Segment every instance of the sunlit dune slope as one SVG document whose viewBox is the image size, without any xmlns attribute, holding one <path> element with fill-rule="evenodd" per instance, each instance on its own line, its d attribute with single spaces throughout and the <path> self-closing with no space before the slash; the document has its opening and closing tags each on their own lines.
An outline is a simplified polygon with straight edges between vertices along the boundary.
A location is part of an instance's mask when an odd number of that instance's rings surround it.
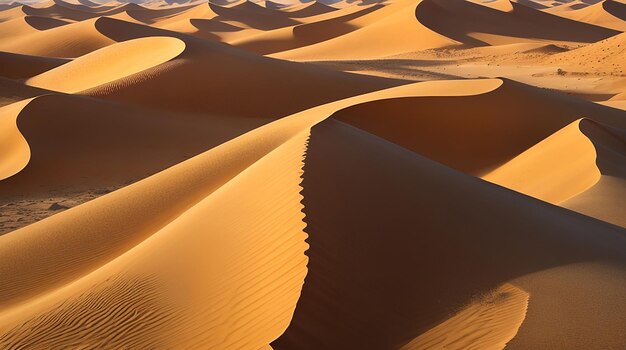
<svg viewBox="0 0 626 350">
<path fill-rule="evenodd" d="M 604 40 L 573 50 L 555 55 L 549 58 L 547 61 L 553 64 L 559 64 L 563 66 L 565 70 L 570 69 L 577 71 L 594 72 L 598 72 L 615 75 L 622 76 L 626 75 L 626 60 L 623 59 L 626 54 L 626 32 Z"/>
<path fill-rule="evenodd" d="M 69 23 L 61 20 L 60 20 L 43 17 L 27 16 L 23 17 L 19 17 L 0 23 L 0 39 L 5 40 L 14 40 L 20 37 L 65 25 Z"/>
<path fill-rule="evenodd" d="M 581 119 L 569 125 L 484 177 L 487 180 L 535 197 L 626 228 L 624 200 L 626 192 L 626 147 L 624 129 L 617 129 L 593 122 L 587 119 Z"/>
<path fill-rule="evenodd" d="M 399 145 L 464 172 L 480 176 L 498 167 L 579 118 L 586 117 L 599 122 L 621 128 L 626 128 L 626 120 L 623 112 L 562 94 L 533 87 L 505 79 L 501 85 L 493 85 L 491 89 L 475 96 L 406 98 L 375 101 L 343 110 L 337 113 L 335 118 L 387 139 Z M 449 87 L 448 82 L 434 82 L 431 84 L 441 84 L 442 88 Z"/>
<path fill-rule="evenodd" d="M 169 37 L 149 37 L 126 41 L 108 46 L 85 55 L 59 67 L 48 71 L 27 80 L 27 85 L 58 91 L 70 93 L 78 92 L 104 84 L 142 71 L 170 60 L 174 58 L 184 51 L 186 45 L 181 40 Z M 116 59 L 123 56 L 122 60 Z"/>
<path fill-rule="evenodd" d="M 596 164 L 597 152 L 593 142 L 581 129 L 581 124 L 593 123 L 580 118 L 580 120 L 575 121 L 490 173 L 482 177 L 484 179 L 549 202 L 559 203 L 584 191 L 593 186 L 600 178 L 601 174 Z"/>
<path fill-rule="evenodd" d="M 106 46 L 115 43 L 115 41 L 100 33 L 97 27 L 106 18 L 98 18 L 70 24 L 9 39 L 0 41 L 0 50 L 9 52 L 40 56 L 55 57 L 77 57 Z"/>
<path fill-rule="evenodd" d="M 587 123 L 580 128 L 593 141 L 597 156 L 596 163 L 602 175 L 598 181 L 592 188 L 577 196 L 560 203 L 564 207 L 572 209 L 614 224 L 626 227 L 626 209 L 624 205 L 626 196 L 626 134 L 623 129 L 616 129 L 591 123 Z"/>
<path fill-rule="evenodd" d="M 18 81 L 11 79 L 0 77 L 0 106 L 4 106 L 27 99 L 37 96 L 45 94 L 50 93 L 50 91 L 44 89 L 28 86 Z"/>
<path fill-rule="evenodd" d="M 104 33 L 119 40 L 127 40 L 133 37 L 149 35 L 173 36 L 185 41 L 186 51 L 175 59 L 132 76 L 86 91 L 90 95 L 158 108 L 197 113 L 210 113 L 278 118 L 323 103 L 403 83 L 399 81 L 333 71 L 314 66 L 276 60 L 250 53 L 219 43 L 209 42 L 171 32 L 107 18 L 103 18 L 99 28 Z"/>
<path fill-rule="evenodd" d="M 0 317 L 1 340 L 7 346 L 17 346 L 41 336 L 49 338 L 49 345 L 61 346 L 78 341 L 100 344 L 114 334 L 118 345 L 124 347 L 139 339 L 149 343 L 162 341 L 204 348 L 229 348 L 252 344 L 258 348 L 276 338 L 286 327 L 299 293 L 305 271 L 306 258 L 299 190 L 300 169 L 309 126 L 316 116 L 284 119 L 260 128 L 140 182 L 0 238 L 0 247 L 3 257 L 24 267 L 23 274 L 0 267 L 3 280 L 12 282 L 10 288 L 0 287 L 0 304 L 4 305 Z M 156 280 L 158 288 L 148 290 L 148 296 L 161 296 L 159 303 L 141 311 L 140 324 L 131 315 L 103 320 L 105 333 L 80 332 L 61 327 L 62 337 L 53 336 L 60 329 L 45 322 L 46 317 L 63 313 L 65 319 L 87 322 L 95 317 L 86 307 L 91 303 L 88 295 L 105 291 L 92 298 L 108 301 L 100 307 L 105 313 L 134 308 L 134 288 L 119 290 L 108 282 L 127 278 L 140 284 Z M 252 193 L 255 200 L 242 203 L 241 198 Z M 126 335 L 125 328 L 139 329 L 131 336 Z M 197 283 L 197 272 L 203 274 L 205 283 Z M 108 292 L 120 292 L 113 301 L 107 296 Z M 37 256 L 35 269 L 28 261 Z M 215 254 L 207 254 L 206 247 L 213 247 Z M 204 220 L 215 215 L 219 220 Z M 56 261 L 52 264 L 38 264 L 45 261 Z M 223 237 L 224 228 L 231 232 Z M 32 329 L 27 335 L 23 329 Z"/>
<path fill-rule="evenodd" d="M 626 4 L 612 0 L 604 0 L 595 4 L 570 11 L 563 11 L 562 6 L 552 8 L 546 11 L 551 12 L 570 19 L 599 26 L 621 31 L 626 31 Z"/>
<path fill-rule="evenodd" d="M 612 30 L 566 19 L 536 10 L 517 3 L 512 3 L 513 11 L 505 12 L 465 1 L 445 0 L 423 0 L 416 10 L 416 16 L 419 21 L 432 30 L 466 44 L 475 46 L 504 44 L 522 41 L 534 41 L 538 40 L 591 43 L 619 33 Z"/>
<path fill-rule="evenodd" d="M 340 11 L 345 13 L 334 12 L 327 18 L 319 18 L 309 23 L 300 24 L 295 26 L 266 31 L 253 35 L 249 35 L 242 38 L 229 41 L 233 45 L 244 48 L 251 51 L 263 54 L 273 53 L 295 49 L 301 47 L 315 44 L 336 38 L 367 26 L 382 18 L 375 12 L 383 9 L 383 5 L 378 4 L 355 9 L 351 8 Z"/>
<path fill-rule="evenodd" d="M 422 2 L 414 0 L 402 0 L 390 4 L 381 9 L 374 11 L 370 15 L 357 17 L 353 23 L 349 20 L 338 25 L 335 20 L 330 20 L 330 29 L 337 33 L 338 37 L 312 45 L 275 54 L 275 57 L 291 59 L 339 59 L 352 57 L 367 58 L 387 56 L 410 51 L 440 47 L 459 45 L 459 43 L 425 27 L 420 19 L 416 19 L 416 8 L 422 7 Z M 346 34 L 342 27 L 353 26 L 359 28 Z M 298 26 L 294 30 L 294 36 L 298 36 Z M 403 33 L 398 36 L 394 33 Z"/>
<path fill-rule="evenodd" d="M 138 326 L 133 323 L 95 320 L 105 324 L 122 347 L 140 339 L 170 340 L 178 344 L 206 340 L 218 348 L 228 348 L 244 341 L 272 341 L 287 326 L 304 274 L 304 242 L 297 184 L 300 174 L 299 168 L 309 127 L 338 109 L 373 99 L 411 94 L 443 94 L 445 89 L 432 91 L 427 84 L 416 84 L 360 96 L 317 107 L 266 125 L 153 176 L 107 195 L 1 237 L 0 248 L 2 255 L 24 270 L 0 266 L 0 274 L 10 287 L 0 288 L 0 303 L 3 307 L 0 323 L 5 344 L 14 345 L 44 337 L 57 346 L 75 341 L 98 343 L 103 333 L 77 332 L 44 322 L 45 318 L 59 315 L 77 322 L 88 322 L 94 315 L 85 309 L 92 299 L 102 301 L 102 313 L 125 308 L 135 309 L 133 288 L 119 290 L 117 283 L 107 284 L 122 277 L 122 285 L 147 282 L 141 278 L 165 278 L 158 285 L 189 285 L 189 289 L 176 287 L 173 295 L 159 288 L 155 294 L 166 293 L 165 303 L 157 309 L 165 314 L 184 315 L 179 318 L 164 317 L 164 325 L 156 335 L 144 329 L 152 329 L 153 323 L 127 337 L 121 330 Z M 135 253 L 161 236 L 177 237 L 163 240 L 164 252 L 145 253 L 150 262 L 144 262 Z M 33 153 L 32 164 L 35 160 L 38 141 L 44 137 L 23 131 Z M 214 237 L 200 234 L 205 231 L 219 233 L 226 227 L 233 230 L 227 243 L 221 234 Z M 207 331 L 214 323 L 197 317 L 205 311 L 224 327 Z M 203 266 L 206 283 L 198 286 L 195 272 Z M 293 186 L 286 186 L 282 176 L 285 166 L 293 170 L 284 175 L 294 179 Z M 92 121 L 85 120 L 96 135 L 107 132 Z M 89 139 L 91 149 L 97 150 L 94 134 L 77 133 Z M 33 100 L 54 103 L 57 95 Z M 468 84 L 459 94 L 473 93 L 474 89 Z M 256 200 L 242 203 L 241 199 L 251 193 Z M 197 243 L 200 236 L 213 241 L 205 245 Z M 205 247 L 214 247 L 219 254 L 207 254 Z M 230 287 L 242 291 L 233 299 Z M 165 283 L 169 277 L 177 279 L 175 284 Z M 219 216 L 221 220 L 204 220 L 213 215 Z M 223 263 L 232 267 L 225 269 L 215 267 Z M 179 232 L 191 233 L 188 241 Z M 249 175 L 260 171 L 265 175 L 260 177 Z M 248 243 L 263 249 L 248 249 Z M 100 147 L 101 152 L 111 152 L 110 148 Z M 214 230 L 203 226 L 196 225 L 217 225 Z M 254 270 L 256 266 L 265 266 L 263 271 Z M 253 294 L 256 287 L 266 291 Z M 232 250 L 231 244 L 244 245 Z M 59 329 L 65 336 L 54 336 Z M 58 305 L 65 300 L 73 300 L 68 304 Z M 198 256 L 190 250 L 197 246 Z M 139 279 L 123 280 L 129 275 Z M 261 279 L 270 285 L 257 284 Z M 261 245 L 255 239 L 265 239 Z M 134 134 L 126 143 L 136 139 Z M 240 327 L 250 323 L 252 328 Z M 78 144 L 70 139 L 67 144 Z"/>
</svg>

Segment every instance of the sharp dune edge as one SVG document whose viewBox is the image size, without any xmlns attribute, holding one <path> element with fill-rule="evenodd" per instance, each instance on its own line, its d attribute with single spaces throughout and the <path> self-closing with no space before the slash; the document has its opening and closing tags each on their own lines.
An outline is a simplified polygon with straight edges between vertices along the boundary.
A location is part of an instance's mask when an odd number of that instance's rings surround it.
<svg viewBox="0 0 626 350">
<path fill-rule="evenodd" d="M 409 349 L 618 349 L 626 347 L 626 201 L 626 74 L 624 65 L 626 4 L 623 0 L 584 1 L 502 0 L 406 0 L 338 2 L 164 1 L 34 1 L 0 4 L 0 349 Z"/>
</svg>

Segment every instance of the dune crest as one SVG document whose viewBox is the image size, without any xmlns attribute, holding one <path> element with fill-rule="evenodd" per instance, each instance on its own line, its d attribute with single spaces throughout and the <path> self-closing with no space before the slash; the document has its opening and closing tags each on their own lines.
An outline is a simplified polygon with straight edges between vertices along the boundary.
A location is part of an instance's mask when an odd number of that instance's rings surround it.
<svg viewBox="0 0 626 350">
<path fill-rule="evenodd" d="M 27 85 L 68 93 L 74 93 L 86 90 L 142 71 L 168 61 L 176 57 L 185 50 L 185 43 L 178 39 L 169 37 L 148 37 L 118 43 L 99 49 L 74 60 L 64 65 L 31 78 L 26 81 Z M 124 57 L 124 60 L 115 60 L 114 57 Z M 73 79 L 76 75 L 80 79 Z"/>
<path fill-rule="evenodd" d="M 483 176 L 483 179 L 552 203 L 558 204 L 588 189 L 599 181 L 601 174 L 596 164 L 597 152 L 592 140 L 581 130 L 581 123 L 592 123 L 583 119 L 578 119 L 495 170 Z"/>
<path fill-rule="evenodd" d="M 337 350 L 508 349 L 517 350 L 622 349 L 626 343 L 626 65 L 626 0 L 19 0 L 24 3 L 0 4 L 0 349 L 93 349 Z"/>
<path fill-rule="evenodd" d="M 27 100 L 19 102 L 0 108 L 0 155 L 0 180 L 7 178 L 17 173 L 25 167 L 30 157 L 30 150 L 26 141 L 20 132 L 17 126 L 17 118 L 20 112 L 30 101 Z"/>
</svg>

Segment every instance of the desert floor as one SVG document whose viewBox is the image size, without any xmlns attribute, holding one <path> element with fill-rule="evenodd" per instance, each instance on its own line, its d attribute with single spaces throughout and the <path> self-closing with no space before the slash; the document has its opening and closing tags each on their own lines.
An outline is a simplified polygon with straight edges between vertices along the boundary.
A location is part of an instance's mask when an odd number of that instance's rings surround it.
<svg viewBox="0 0 626 350">
<path fill-rule="evenodd" d="M 337 2 L 149 0 L 125 1 L 65 0 L 10 2 L 0 0 L 0 349 L 411 349 L 626 349 L 626 0 L 341 0 Z"/>
</svg>

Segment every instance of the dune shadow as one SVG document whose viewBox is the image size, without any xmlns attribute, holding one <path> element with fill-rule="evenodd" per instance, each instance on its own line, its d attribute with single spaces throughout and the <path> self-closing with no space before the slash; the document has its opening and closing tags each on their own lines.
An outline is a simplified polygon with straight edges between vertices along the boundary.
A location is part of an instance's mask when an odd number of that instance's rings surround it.
<svg viewBox="0 0 626 350">
<path fill-rule="evenodd" d="M 275 349 L 395 349 L 443 320 L 467 302 L 509 280 L 553 267 L 594 259 L 601 255 L 617 257 L 625 245 L 613 234 L 621 231 L 582 216 L 462 174 L 345 123 L 330 119 L 313 127 L 306 156 L 302 183 L 309 259 L 307 276 L 290 327 L 271 345 Z"/>
</svg>

